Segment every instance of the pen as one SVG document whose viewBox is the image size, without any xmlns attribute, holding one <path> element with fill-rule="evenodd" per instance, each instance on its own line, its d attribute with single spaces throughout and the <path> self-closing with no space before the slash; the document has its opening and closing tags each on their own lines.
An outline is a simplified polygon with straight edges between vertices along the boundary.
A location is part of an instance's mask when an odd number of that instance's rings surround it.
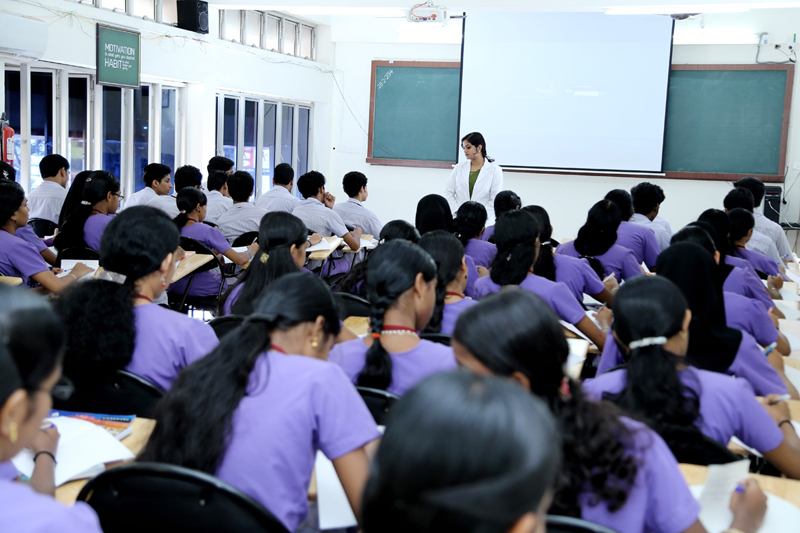
<svg viewBox="0 0 800 533">
<path fill-rule="evenodd" d="M 45 423 L 39 428 L 44 431 L 45 430 L 55 427 L 56 426 L 52 423 Z"/>
<path fill-rule="evenodd" d="M 774 342 L 771 344 L 765 349 L 764 354 L 764 355 L 768 355 L 772 350 L 776 348 L 777 344 L 777 342 Z"/>
<path fill-rule="evenodd" d="M 603 282 L 610 281 L 615 275 L 616 274 L 612 273 L 607 276 L 607 277 L 603 279 Z"/>
<path fill-rule="evenodd" d="M 770 400 L 769 405 L 774 405 L 780 402 L 782 402 L 787 401 L 791 399 L 791 395 L 789 394 L 786 394 L 779 396 L 771 401 Z"/>
</svg>

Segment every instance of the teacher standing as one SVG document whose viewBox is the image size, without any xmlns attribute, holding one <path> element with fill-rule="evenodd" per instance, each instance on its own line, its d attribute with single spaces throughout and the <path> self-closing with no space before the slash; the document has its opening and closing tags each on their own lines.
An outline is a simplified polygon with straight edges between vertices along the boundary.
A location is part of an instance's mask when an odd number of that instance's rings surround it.
<svg viewBox="0 0 800 533">
<path fill-rule="evenodd" d="M 462 204 L 470 200 L 483 204 L 487 211 L 487 226 L 493 224 L 495 219 L 494 202 L 495 197 L 503 188 L 503 173 L 501 168 L 492 161 L 487 155 L 485 139 L 481 133 L 473 132 L 463 137 L 461 145 L 467 160 L 458 164 L 454 167 L 446 184 L 444 194 L 454 214 Z"/>
</svg>

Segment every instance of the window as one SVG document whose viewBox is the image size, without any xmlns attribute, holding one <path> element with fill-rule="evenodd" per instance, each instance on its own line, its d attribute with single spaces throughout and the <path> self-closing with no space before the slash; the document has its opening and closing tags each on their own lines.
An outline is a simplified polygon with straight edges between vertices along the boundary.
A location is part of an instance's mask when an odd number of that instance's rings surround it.
<svg viewBox="0 0 800 533">
<path fill-rule="evenodd" d="M 300 31 L 300 57 L 309 59 L 313 59 L 313 29 L 308 26 L 302 25 Z"/>
<path fill-rule="evenodd" d="M 222 155 L 234 161 L 237 161 L 238 135 L 238 107 L 239 103 L 238 99 L 230 98 L 225 98 L 224 102 L 223 133 L 223 140 Z"/>
<path fill-rule="evenodd" d="M 240 10 L 224 10 L 220 12 L 220 38 L 226 40 L 237 42 L 241 42 Z"/>
<path fill-rule="evenodd" d="M 103 161 L 102 168 L 115 176 L 120 177 L 121 165 L 121 128 L 122 96 L 121 89 L 116 87 L 107 87 L 102 87 L 103 95 L 103 130 L 102 134 L 103 146 Z"/>
<path fill-rule="evenodd" d="M 259 191 L 261 193 L 265 192 L 273 187 L 273 172 L 275 167 L 276 143 L 276 117 L 277 105 L 273 104 L 265 103 L 264 108 L 263 129 L 262 169 Z"/>
<path fill-rule="evenodd" d="M 294 106 L 284 104 L 282 107 L 281 145 L 281 162 L 285 162 L 288 163 L 294 167 L 293 154 L 293 134 L 294 112 Z"/>
<path fill-rule="evenodd" d="M 133 149 L 133 174 L 134 190 L 137 191 L 145 187 L 141 178 L 144 172 L 144 168 L 149 162 L 149 126 L 150 118 L 149 114 L 150 106 L 150 87 L 143 85 L 140 88 L 133 91 L 133 115 L 134 123 L 133 140 L 134 144 Z"/>
<path fill-rule="evenodd" d="M 177 89 L 169 88 L 163 88 L 161 96 L 161 163 L 171 168 L 174 173 L 175 167 L 176 141 L 178 112 L 177 111 Z"/>
<path fill-rule="evenodd" d="M 298 24 L 285 19 L 284 23 L 283 46 L 283 52 L 287 54 L 296 55 L 295 49 L 296 35 Z"/>
<path fill-rule="evenodd" d="M 133 16 L 146 18 L 151 20 L 155 20 L 155 0 L 133 0 L 133 8 L 132 12 Z"/>
<path fill-rule="evenodd" d="M 265 16 L 265 39 L 264 48 L 275 51 L 279 51 L 280 35 L 280 19 L 272 16 Z"/>
<path fill-rule="evenodd" d="M 20 72 L 5 70 L 5 91 L 6 117 L 9 122 L 8 126 L 14 129 L 13 158 L 13 166 L 17 172 L 16 180 L 21 181 L 20 171 L 21 165 L 21 115 L 20 108 L 21 104 L 20 93 Z"/>
<path fill-rule="evenodd" d="M 258 116 L 258 101 L 246 100 L 245 104 L 243 148 L 244 148 L 241 168 L 238 169 L 248 172 L 255 180 L 256 174 L 256 152 L 257 138 Z"/>
<path fill-rule="evenodd" d="M 162 0 L 162 22 L 168 24 L 175 25 L 178 23 L 177 6 L 177 0 Z"/>
<path fill-rule="evenodd" d="M 53 153 L 53 74 L 49 72 L 31 72 L 31 96 L 30 100 L 31 110 L 31 135 L 30 182 L 31 191 L 42 182 L 39 167 L 39 163 L 44 156 Z"/>
<path fill-rule="evenodd" d="M 98 0 L 98 5 L 103 8 L 124 12 L 125 12 L 126 8 L 126 0 Z"/>
<path fill-rule="evenodd" d="M 310 108 L 299 108 L 298 141 L 298 155 L 297 172 L 298 176 L 304 174 L 308 171 L 309 142 L 310 132 L 309 124 L 310 118 Z"/>
<path fill-rule="evenodd" d="M 254 11 L 245 11 L 245 44 L 249 46 L 261 47 L 261 13 Z"/>
<path fill-rule="evenodd" d="M 88 94 L 88 77 L 70 77 L 68 88 L 69 107 L 68 114 L 68 151 L 67 158 L 70 163 L 70 182 L 78 173 L 88 169 L 88 105 L 89 101 Z"/>
</svg>

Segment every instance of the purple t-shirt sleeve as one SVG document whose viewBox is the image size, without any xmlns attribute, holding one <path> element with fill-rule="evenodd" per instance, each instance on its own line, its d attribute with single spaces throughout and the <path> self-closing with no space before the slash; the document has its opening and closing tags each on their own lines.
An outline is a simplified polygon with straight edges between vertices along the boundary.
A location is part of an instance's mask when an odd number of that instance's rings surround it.
<svg viewBox="0 0 800 533">
<path fill-rule="evenodd" d="M 361 338 L 352 340 L 337 344 L 331 349 L 328 358 L 329 362 L 338 366 L 344 371 L 346 376 L 355 384 L 358 377 L 365 364 L 365 354 L 368 349 Z"/>
<path fill-rule="evenodd" d="M 734 361 L 728 369 L 728 373 L 747 380 L 752 387 L 756 395 L 763 396 L 770 394 L 787 394 L 787 389 L 777 372 L 769 363 L 767 359 L 754 340 L 749 334 L 742 332 L 743 337 Z"/>
<path fill-rule="evenodd" d="M 611 331 L 609 331 L 606 338 L 605 343 L 598 366 L 597 373 L 598 375 L 608 371 L 610 369 L 624 363 L 625 362 L 614 339 Z"/>
<path fill-rule="evenodd" d="M 744 281 L 746 285 L 746 290 L 752 298 L 759 300 L 765 308 L 767 311 L 774 305 L 769 295 L 760 280 L 754 272 L 748 269 L 745 269 Z"/>
<path fill-rule="evenodd" d="M 758 343 L 763 346 L 767 346 L 777 340 L 779 332 L 772 320 L 767 312 L 763 310 L 761 304 L 753 300 L 748 300 L 748 306 L 750 309 L 745 313 L 751 325 L 752 332 L 750 332 Z"/>
<path fill-rule="evenodd" d="M 17 469 L 10 460 L 5 462 L 0 463 L 0 480 L 6 480 L 8 481 L 15 480 L 19 475 L 18 469 Z"/>
<path fill-rule="evenodd" d="M 576 263 L 579 265 L 579 271 L 582 277 L 584 284 L 584 288 L 583 292 L 590 295 L 594 295 L 604 292 L 605 286 L 597 274 L 591 267 L 588 260 L 582 259 Z"/>
<path fill-rule="evenodd" d="M 741 391 L 734 394 L 737 400 L 736 407 L 731 414 L 736 417 L 734 435 L 747 445 L 763 453 L 772 451 L 780 445 L 783 440 L 783 433 L 766 409 L 756 400 L 752 390 L 747 382 L 743 380 L 736 379 L 733 386 Z"/>
<path fill-rule="evenodd" d="M 642 269 L 636 261 L 635 257 L 632 251 L 626 249 L 627 253 L 622 257 L 622 273 L 621 271 L 622 280 L 627 280 L 638 276 L 643 275 Z"/>
<path fill-rule="evenodd" d="M 553 293 L 551 301 L 555 312 L 561 319 L 566 321 L 573 325 L 578 323 L 582 319 L 586 317 L 585 312 L 578 301 L 575 298 L 567 286 L 563 283 L 556 283 L 553 289 Z"/>
<path fill-rule="evenodd" d="M 465 259 L 468 273 L 468 277 L 467 286 L 464 293 L 472 298 L 476 298 L 476 289 L 475 285 L 480 277 L 476 269 L 474 262 L 471 257 L 465 255 Z"/>
<path fill-rule="evenodd" d="M 33 245 L 36 250 L 40 253 L 48 248 L 42 240 L 38 237 L 30 226 L 24 226 L 26 227 L 16 229 L 15 236 L 20 238 Z"/>
<path fill-rule="evenodd" d="M 231 246 L 220 231 L 207 225 L 203 225 L 206 229 L 204 239 L 206 245 L 210 245 L 214 249 L 223 254 L 230 250 Z"/>
<path fill-rule="evenodd" d="M 655 235 L 652 231 L 644 233 L 644 255 L 643 262 L 650 268 L 655 267 L 660 251 Z"/>
<path fill-rule="evenodd" d="M 14 246 L 15 253 L 13 255 L 13 266 L 21 273 L 24 278 L 28 279 L 32 276 L 49 270 L 48 266 L 42 257 L 31 244 L 22 239 L 18 246 Z M 7 275 L 15 275 L 12 273 L 7 273 Z"/>
</svg>

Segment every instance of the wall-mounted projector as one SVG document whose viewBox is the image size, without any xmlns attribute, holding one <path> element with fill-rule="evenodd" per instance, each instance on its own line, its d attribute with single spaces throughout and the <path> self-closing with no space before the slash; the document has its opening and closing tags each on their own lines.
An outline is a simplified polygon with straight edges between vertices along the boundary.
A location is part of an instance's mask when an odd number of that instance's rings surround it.
<svg viewBox="0 0 800 533">
<path fill-rule="evenodd" d="M 443 6 L 435 6 L 432 1 L 416 5 L 409 10 L 407 14 L 407 20 L 410 22 L 445 22 L 449 20 L 448 9 Z"/>
</svg>

